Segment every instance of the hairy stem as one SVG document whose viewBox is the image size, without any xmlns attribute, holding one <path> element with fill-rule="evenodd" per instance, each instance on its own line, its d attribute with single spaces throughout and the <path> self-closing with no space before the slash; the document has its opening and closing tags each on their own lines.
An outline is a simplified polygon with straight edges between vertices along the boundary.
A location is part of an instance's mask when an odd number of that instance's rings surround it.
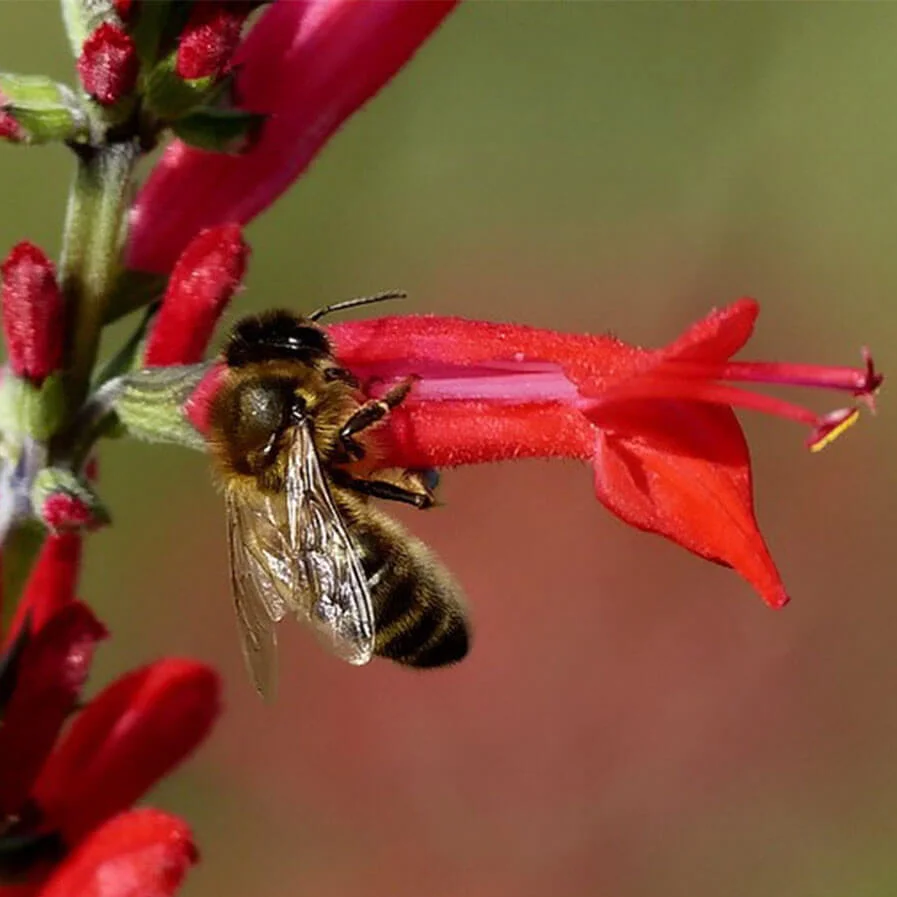
<svg viewBox="0 0 897 897">
<path fill-rule="evenodd" d="M 71 334 L 67 364 L 67 402 L 71 417 L 75 414 L 86 396 L 99 345 L 100 336 L 111 292 L 119 267 L 119 254 L 123 223 L 130 197 L 131 177 L 139 149 L 134 141 L 127 141 L 84 152 L 79 158 L 66 215 L 60 275 L 61 287 L 66 298 Z"/>
</svg>

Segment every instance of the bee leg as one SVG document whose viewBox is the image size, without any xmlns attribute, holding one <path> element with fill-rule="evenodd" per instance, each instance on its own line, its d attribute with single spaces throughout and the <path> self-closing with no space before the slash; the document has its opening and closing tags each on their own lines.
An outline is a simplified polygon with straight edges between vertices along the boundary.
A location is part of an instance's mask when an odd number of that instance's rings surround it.
<svg viewBox="0 0 897 897">
<path fill-rule="evenodd" d="M 350 457 L 356 457 L 358 447 L 352 438 L 353 435 L 369 427 L 383 418 L 405 399 L 417 378 L 412 376 L 401 381 L 385 393 L 382 398 L 368 401 L 361 405 L 344 424 L 340 431 L 339 438 Z"/>
<path fill-rule="evenodd" d="M 362 494 L 377 498 L 409 504 L 420 509 L 426 509 L 432 507 L 435 503 L 435 498 L 421 482 L 419 490 L 412 489 L 387 480 L 357 478 L 341 470 L 333 470 L 330 475 L 337 484 Z"/>
<path fill-rule="evenodd" d="M 324 369 L 323 374 L 325 381 L 330 382 L 339 381 L 345 383 L 351 387 L 356 389 L 360 387 L 360 383 L 356 377 L 347 369 L 335 366 Z"/>
</svg>

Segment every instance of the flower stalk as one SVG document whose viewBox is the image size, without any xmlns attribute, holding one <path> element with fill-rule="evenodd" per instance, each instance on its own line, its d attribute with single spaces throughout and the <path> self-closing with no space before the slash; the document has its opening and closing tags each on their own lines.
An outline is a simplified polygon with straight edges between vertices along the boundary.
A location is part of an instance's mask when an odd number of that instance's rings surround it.
<svg viewBox="0 0 897 897">
<path fill-rule="evenodd" d="M 91 372 L 95 364 L 101 331 L 105 321 L 107 305 L 118 269 L 122 229 L 130 198 L 131 178 L 138 155 L 138 146 L 134 139 L 95 149 L 84 150 L 79 156 L 65 219 L 61 268 L 61 288 L 66 299 L 69 319 L 72 330 L 66 374 L 68 406 L 77 409 L 87 394 Z"/>
</svg>

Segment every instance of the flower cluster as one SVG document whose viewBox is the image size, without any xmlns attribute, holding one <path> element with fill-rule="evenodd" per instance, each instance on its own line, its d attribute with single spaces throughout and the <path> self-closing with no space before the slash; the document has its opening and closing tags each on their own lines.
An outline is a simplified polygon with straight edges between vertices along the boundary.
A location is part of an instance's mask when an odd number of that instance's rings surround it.
<svg viewBox="0 0 897 897">
<path fill-rule="evenodd" d="M 0 650 L 0 881 L 15 881 L 15 894 L 62 895 L 105 893 L 144 895 L 172 893 L 198 855 L 189 830 L 182 820 L 157 810 L 131 808 L 135 801 L 195 749 L 207 734 L 219 711 L 219 678 L 212 669 L 192 661 L 167 658 L 130 672 L 85 703 L 82 695 L 96 645 L 108 634 L 87 605 L 74 598 L 81 553 L 81 536 L 71 533 L 47 539 Z"/>
</svg>

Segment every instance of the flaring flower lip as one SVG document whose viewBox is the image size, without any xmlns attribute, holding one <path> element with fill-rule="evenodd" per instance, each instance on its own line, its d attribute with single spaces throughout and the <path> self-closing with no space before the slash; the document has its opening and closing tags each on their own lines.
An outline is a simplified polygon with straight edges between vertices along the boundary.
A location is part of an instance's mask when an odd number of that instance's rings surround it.
<svg viewBox="0 0 897 897">
<path fill-rule="evenodd" d="M 698 322 L 667 347 L 653 350 L 630 346 L 612 337 L 569 334 L 523 326 L 438 317 L 390 317 L 338 324 L 328 328 L 338 358 L 359 377 L 367 394 L 378 395 L 394 381 L 411 375 L 418 379 L 406 401 L 393 411 L 378 433 L 375 467 L 431 468 L 530 457 L 568 457 L 591 463 L 598 500 L 624 521 L 640 529 L 663 535 L 702 557 L 733 567 L 775 608 L 789 600 L 754 517 L 749 451 L 733 408 L 758 410 L 804 424 L 810 429 L 808 445 L 815 450 L 829 443 L 857 417 L 855 407 L 824 414 L 743 388 L 743 383 L 797 385 L 839 391 L 870 405 L 882 381 L 866 353 L 863 367 L 853 368 L 732 361 L 752 333 L 759 309 L 755 300 L 741 299 Z M 185 408 L 195 427 L 204 433 L 206 409 L 223 370 L 214 365 Z"/>
<path fill-rule="evenodd" d="M 269 116 L 260 138 L 244 155 L 232 157 L 195 150 L 176 140 L 170 145 L 142 188 L 132 213 L 127 258 L 129 268 L 167 273 L 191 238 L 204 227 L 234 222 L 245 224 L 269 205 L 301 175 L 327 141 L 356 110 L 372 97 L 403 67 L 455 6 L 459 0 L 318 0 L 314 2 L 276 2 L 266 10 L 236 51 L 233 62 L 237 75 L 236 89 L 241 108 Z"/>
<path fill-rule="evenodd" d="M 147 808 L 121 814 L 111 819 L 93 833 L 62 863 L 39 892 L 39 897 L 156 897 L 166 897 L 176 892 L 189 869 L 199 857 L 189 828 L 183 821 L 169 814 Z"/>
</svg>

